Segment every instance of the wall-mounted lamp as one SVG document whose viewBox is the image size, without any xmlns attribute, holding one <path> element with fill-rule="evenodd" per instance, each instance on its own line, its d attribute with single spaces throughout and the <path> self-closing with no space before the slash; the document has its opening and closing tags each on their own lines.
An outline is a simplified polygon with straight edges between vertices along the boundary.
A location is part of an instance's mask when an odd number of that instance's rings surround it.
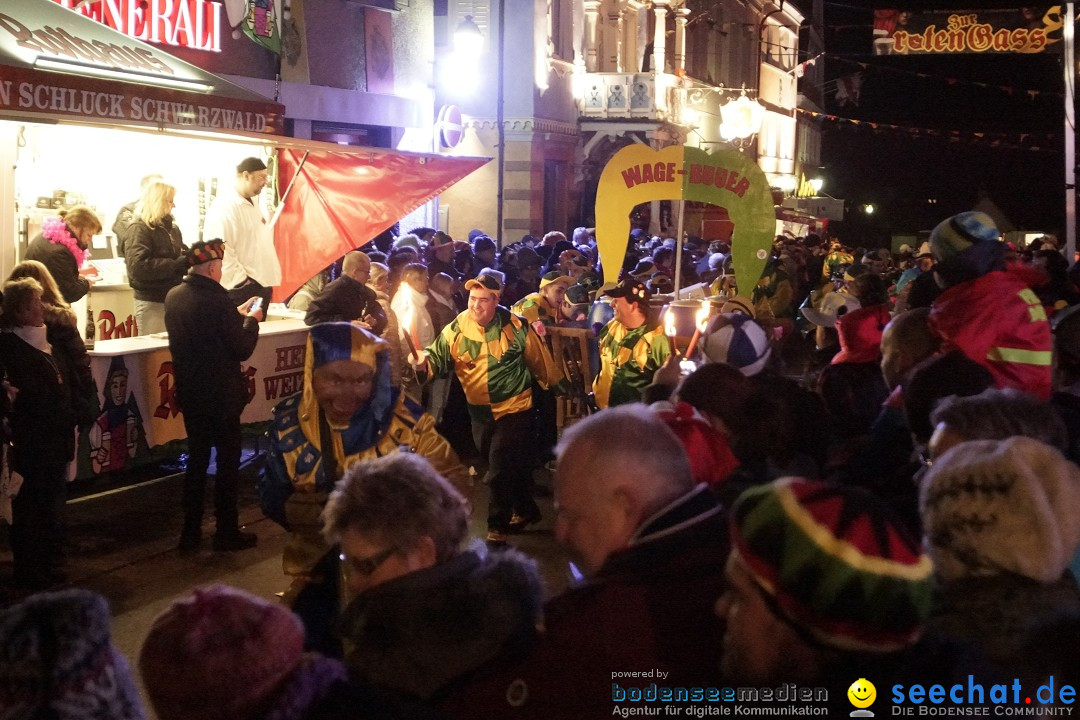
<svg viewBox="0 0 1080 720">
<path fill-rule="evenodd" d="M 484 35 L 471 15 L 466 15 L 453 33 L 453 50 L 443 58 L 440 74 L 440 84 L 447 91 L 453 95 L 464 98 L 473 95 L 479 87 L 479 65 L 484 46 Z"/>
<path fill-rule="evenodd" d="M 824 179 L 820 177 L 815 177 L 808 181 L 810 186 L 815 194 L 816 195 L 820 193 L 824 184 Z"/>
<path fill-rule="evenodd" d="M 478 59 L 483 49 L 484 37 L 482 32 L 471 15 L 466 15 L 454 31 L 454 52 Z"/>
</svg>

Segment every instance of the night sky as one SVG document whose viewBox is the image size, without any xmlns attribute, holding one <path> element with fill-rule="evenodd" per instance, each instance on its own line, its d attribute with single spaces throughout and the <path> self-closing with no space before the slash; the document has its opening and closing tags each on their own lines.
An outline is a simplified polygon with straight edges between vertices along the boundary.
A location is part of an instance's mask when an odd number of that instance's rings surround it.
<svg viewBox="0 0 1080 720">
<path fill-rule="evenodd" d="M 991 198 L 1017 228 L 1061 233 L 1064 221 L 1064 110 L 1061 52 L 1030 55 L 871 56 L 872 4 L 859 2 L 825 3 L 826 77 L 826 113 L 862 123 L 826 120 L 823 125 L 822 173 L 826 180 L 825 193 L 848 201 L 845 222 L 832 225 L 845 242 L 865 246 L 886 246 L 891 233 L 925 231 L 949 215 L 972 208 L 983 194 Z M 863 79 L 858 105 L 839 105 L 835 98 L 836 79 L 858 71 Z M 870 127 L 870 122 L 938 132 L 940 136 Z M 955 3 L 904 3 L 904 8 L 960 7 Z M 863 214 L 862 206 L 871 202 L 876 208 L 872 215 Z M 986 1 L 977 7 L 1016 7 Z"/>
</svg>

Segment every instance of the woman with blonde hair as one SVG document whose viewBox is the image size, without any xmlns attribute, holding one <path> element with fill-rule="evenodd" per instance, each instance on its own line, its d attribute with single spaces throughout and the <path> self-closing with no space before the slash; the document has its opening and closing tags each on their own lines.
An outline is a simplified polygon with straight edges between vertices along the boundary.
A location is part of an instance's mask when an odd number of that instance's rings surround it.
<svg viewBox="0 0 1080 720">
<path fill-rule="evenodd" d="M 139 335 L 165 332 L 164 313 L 164 299 L 169 290 L 181 282 L 188 268 L 182 236 L 172 217 L 176 188 L 159 180 L 147 186 L 135 208 L 135 218 L 130 227 L 124 245 L 129 281 L 135 295 L 135 318 Z"/>
<path fill-rule="evenodd" d="M 101 232 L 102 224 L 94 212 L 86 206 L 78 205 L 59 213 L 59 217 L 48 218 L 43 223 L 41 233 L 29 243 L 25 256 L 25 260 L 36 260 L 44 264 L 55 280 L 65 302 L 72 303 L 86 295 L 90 287 L 90 282 L 78 273 L 86 259 L 93 235 Z"/>
</svg>

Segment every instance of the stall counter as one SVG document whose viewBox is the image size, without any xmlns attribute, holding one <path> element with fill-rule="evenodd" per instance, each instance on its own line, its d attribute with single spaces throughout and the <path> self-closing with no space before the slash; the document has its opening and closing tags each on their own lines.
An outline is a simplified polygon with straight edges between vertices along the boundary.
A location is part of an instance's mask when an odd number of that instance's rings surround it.
<svg viewBox="0 0 1080 720">
<path fill-rule="evenodd" d="M 125 470 L 153 460 L 151 449 L 186 437 L 182 414 L 175 401 L 175 383 L 167 336 L 160 334 L 98 341 L 90 353 L 92 374 L 98 393 L 100 414 L 89 430 L 80 434 L 77 456 L 77 477 L 84 478 Z M 274 406 L 282 400 L 302 390 L 305 351 L 308 328 L 299 318 L 269 320 L 261 324 L 259 340 L 252 357 L 241 365 L 248 382 L 249 400 L 241 418 L 242 423 L 249 424 L 270 420 Z"/>
</svg>

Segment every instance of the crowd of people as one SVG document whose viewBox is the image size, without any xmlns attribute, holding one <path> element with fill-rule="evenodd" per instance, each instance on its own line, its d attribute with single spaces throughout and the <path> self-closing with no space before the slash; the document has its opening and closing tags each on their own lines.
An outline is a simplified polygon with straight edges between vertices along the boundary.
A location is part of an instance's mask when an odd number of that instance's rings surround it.
<svg viewBox="0 0 1080 720">
<path fill-rule="evenodd" d="M 290 531 L 282 566 L 291 583 L 279 602 L 222 586 L 203 587 L 175 601 L 152 625 L 137 662 L 148 697 L 159 718 L 515 717 L 572 718 L 607 716 L 653 683 L 657 706 L 678 692 L 736 687 L 826 689 L 815 701 L 830 714 L 850 714 L 849 685 L 865 677 L 882 687 L 1019 683 L 1030 692 L 1049 680 L 1075 687 L 1080 675 L 1074 643 L 1080 622 L 1080 290 L 1052 237 L 1024 249 L 1005 244 L 989 216 L 971 211 L 943 220 L 920 247 L 891 252 L 848 248 L 833 239 L 780 237 L 755 288 L 735 288 L 728 244 L 687 239 L 676 269 L 674 242 L 632 231 L 621 269 L 602 269 L 590 229 L 526 238 L 501 249 L 479 230 L 462 242 L 429 228 L 381 236 L 311 282 L 292 300 L 309 324 L 302 391 L 275 408 L 260 495 L 264 514 Z M 144 717 L 128 666 L 109 644 L 107 608 L 90 592 L 38 594 L 0 614 L 0 717 L 31 717 L 48 707 L 66 717 Z M 64 342 L 49 333 L 41 281 L 17 279 L 5 283 L 0 352 L 16 394 L 11 428 L 17 449 L 37 421 L 22 404 L 24 394 L 62 401 L 78 362 L 41 372 Z M 185 250 L 186 277 L 163 303 L 168 334 L 183 336 L 180 298 L 215 280 L 214 316 L 228 317 L 235 364 L 259 330 L 250 295 L 237 307 L 220 285 L 224 244 L 214 241 Z M 553 470 L 554 536 L 572 555 L 575 580 L 562 594 L 547 596 L 535 561 L 513 547 L 513 536 L 542 521 L 533 471 L 546 464 Z M 714 298 L 695 354 L 667 337 L 657 307 L 677 283 Z M 584 330 L 591 338 L 592 373 L 578 379 L 548 341 L 561 328 Z M 34 490 L 21 517 L 53 502 L 62 467 L 40 467 L 15 454 Z M 468 524 L 477 476 L 489 486 L 486 536 L 469 540 Z M 585 390 L 591 412 L 556 433 L 554 403 Z M 219 511 L 215 550 L 244 549 L 234 514 Z M 34 542 L 20 535 L 28 567 L 58 546 L 36 525 Z M 186 523 L 180 549 L 197 547 L 201 515 Z M 205 466 L 189 490 L 201 503 Z M 33 456 L 71 459 L 67 446 Z M 76 403 L 71 414 L 47 419 L 74 428 Z"/>
</svg>

